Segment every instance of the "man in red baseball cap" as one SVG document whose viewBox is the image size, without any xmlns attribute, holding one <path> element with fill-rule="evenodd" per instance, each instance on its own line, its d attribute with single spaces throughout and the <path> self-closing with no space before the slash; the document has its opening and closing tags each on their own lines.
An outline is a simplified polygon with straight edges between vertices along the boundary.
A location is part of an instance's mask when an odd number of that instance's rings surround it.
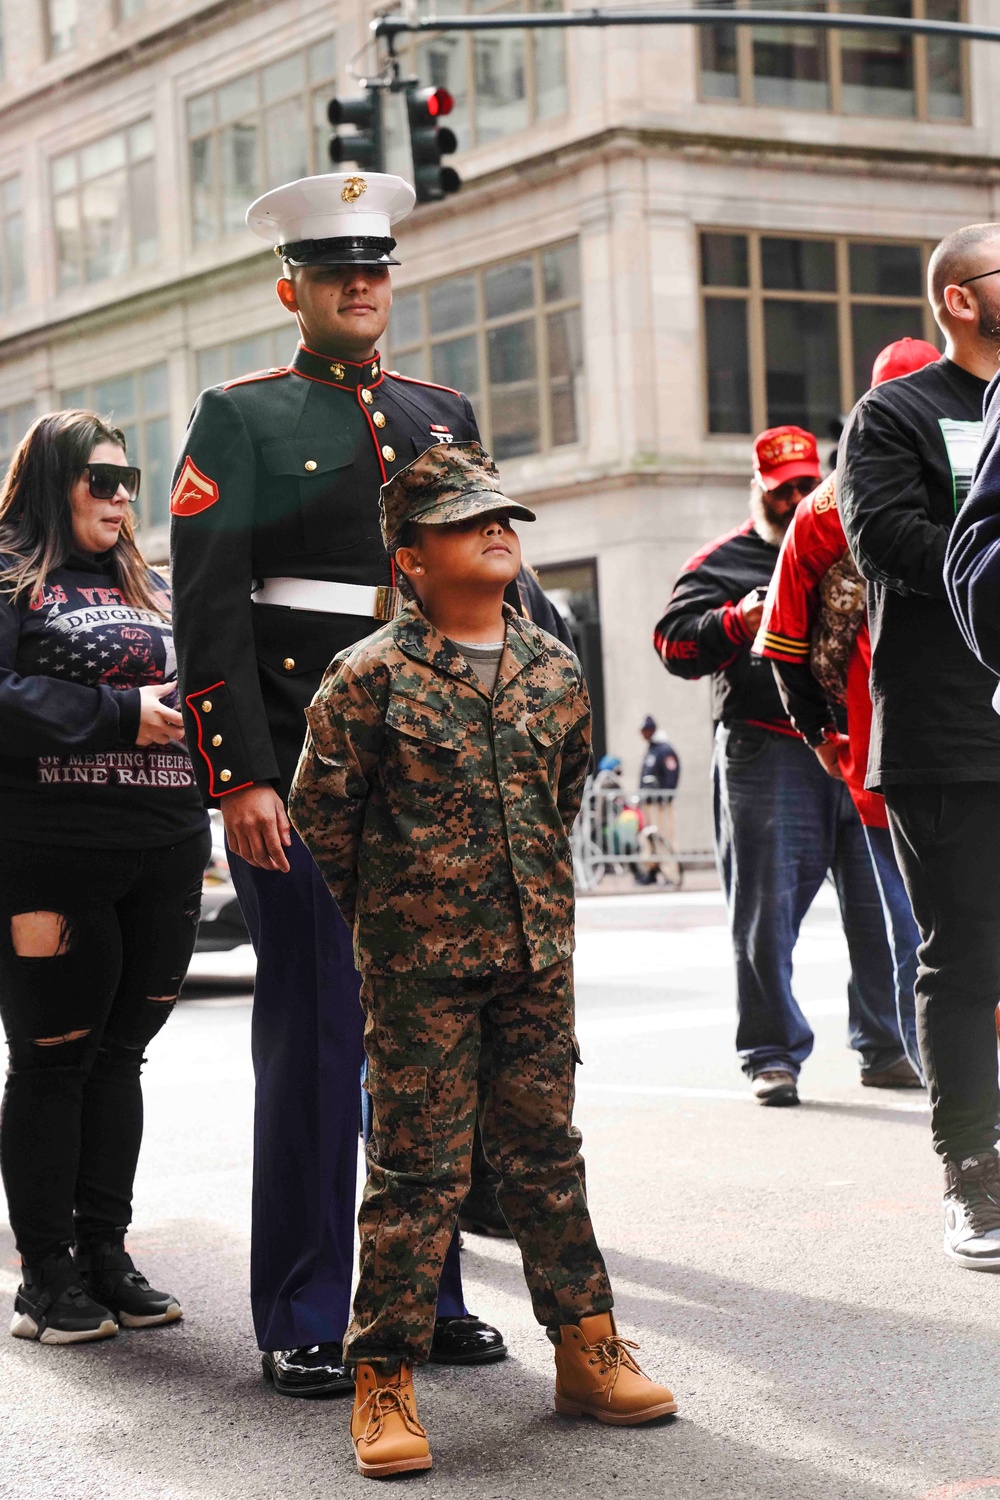
<svg viewBox="0 0 1000 1500">
<path fill-rule="evenodd" d="M 799 500 L 814 489 L 822 477 L 816 439 L 812 434 L 797 426 L 789 425 L 767 429 L 756 438 L 753 447 L 753 473 L 755 482 L 751 490 L 751 512 L 754 524 L 765 538 L 779 545 Z"/>
<path fill-rule="evenodd" d="M 865 1071 L 897 1060 L 901 1050 L 896 1020 L 892 966 L 875 880 L 860 820 L 842 782 L 832 780 L 791 723 L 768 663 L 750 653 L 780 546 L 798 504 L 822 479 L 815 436 L 797 426 L 786 425 L 763 431 L 754 443 L 749 520 L 708 544 L 685 565 L 653 640 L 667 671 L 687 679 L 712 676 L 712 712 L 716 730 L 713 764 L 716 857 L 728 905 L 736 966 L 738 1012 L 737 1049 L 756 1098 L 765 1105 L 796 1105 L 798 1072 L 813 1046 L 813 1035 L 791 991 L 792 953 L 802 919 L 830 870 L 840 897 L 853 968 L 849 994 L 851 1040 Z"/>
</svg>

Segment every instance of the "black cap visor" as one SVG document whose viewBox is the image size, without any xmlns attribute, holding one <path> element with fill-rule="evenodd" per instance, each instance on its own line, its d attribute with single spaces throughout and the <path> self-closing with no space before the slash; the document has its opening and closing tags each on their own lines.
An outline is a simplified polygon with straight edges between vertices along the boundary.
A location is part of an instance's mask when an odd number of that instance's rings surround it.
<svg viewBox="0 0 1000 1500">
<path fill-rule="evenodd" d="M 367 237 L 308 240 L 278 246 L 275 253 L 292 266 L 390 266 L 400 264 L 391 254 L 397 243 L 393 238 Z"/>
</svg>

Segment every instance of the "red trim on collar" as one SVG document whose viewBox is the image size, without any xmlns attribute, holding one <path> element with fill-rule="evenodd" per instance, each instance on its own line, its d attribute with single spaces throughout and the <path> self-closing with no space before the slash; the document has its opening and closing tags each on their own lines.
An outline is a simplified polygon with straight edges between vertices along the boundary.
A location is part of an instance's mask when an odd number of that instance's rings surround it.
<svg viewBox="0 0 1000 1500">
<path fill-rule="evenodd" d="M 327 381 L 317 376 L 310 375 L 294 366 L 289 366 L 287 373 L 339 390 L 347 394 L 365 389 L 373 390 L 383 383 L 384 373 L 380 370 L 379 379 L 369 384 L 351 387 L 334 381 Z"/>
<path fill-rule="evenodd" d="M 334 360 L 338 363 L 353 368 L 361 369 L 371 364 L 374 360 L 378 360 L 381 368 L 381 356 L 377 348 L 371 358 L 363 361 L 353 362 L 334 356 L 321 354 L 307 346 L 300 340 L 296 346 L 314 357 L 328 361 Z"/>
</svg>

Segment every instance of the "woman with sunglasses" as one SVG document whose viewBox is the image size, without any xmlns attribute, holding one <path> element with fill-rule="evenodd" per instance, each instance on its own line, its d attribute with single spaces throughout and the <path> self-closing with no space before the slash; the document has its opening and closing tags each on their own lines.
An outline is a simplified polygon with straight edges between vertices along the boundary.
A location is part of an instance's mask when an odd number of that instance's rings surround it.
<svg viewBox="0 0 1000 1500">
<path fill-rule="evenodd" d="M 139 492 L 139 471 L 127 463 L 123 434 L 90 412 L 75 410 L 40 417 L 21 442 L 0 489 L 0 1011 L 11 1057 L 0 1122 L 0 1161 L 12 1228 L 24 1268 L 10 1332 L 57 1345 L 107 1337 L 119 1329 L 174 1322 L 182 1315 L 177 1298 L 151 1288 L 123 1248 L 142 1129 L 141 1068 L 146 1047 L 170 1015 L 193 950 L 210 839 L 184 740 L 181 716 L 172 705 L 174 658 L 166 583 L 147 568 L 134 542 L 130 506 Z"/>
</svg>

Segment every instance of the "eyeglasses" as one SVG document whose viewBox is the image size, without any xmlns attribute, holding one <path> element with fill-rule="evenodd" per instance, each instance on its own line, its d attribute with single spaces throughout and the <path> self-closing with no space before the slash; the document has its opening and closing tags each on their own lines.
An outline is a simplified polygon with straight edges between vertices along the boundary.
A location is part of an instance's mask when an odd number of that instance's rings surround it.
<svg viewBox="0 0 1000 1500">
<path fill-rule="evenodd" d="M 141 474 L 139 468 L 132 466 L 103 463 L 94 463 L 87 466 L 84 472 L 89 476 L 89 492 L 92 498 L 105 501 L 115 498 L 120 486 L 126 489 L 130 503 L 135 503 L 139 491 Z"/>
<path fill-rule="evenodd" d="M 970 277 L 958 283 L 959 286 L 964 286 L 978 280 L 1000 273 L 1000 266 L 996 269 Z"/>
<path fill-rule="evenodd" d="M 819 479 L 809 476 L 801 476 L 787 481 L 768 492 L 770 497 L 776 497 L 780 498 L 794 492 L 800 495 L 808 495 L 820 483 Z"/>
</svg>

